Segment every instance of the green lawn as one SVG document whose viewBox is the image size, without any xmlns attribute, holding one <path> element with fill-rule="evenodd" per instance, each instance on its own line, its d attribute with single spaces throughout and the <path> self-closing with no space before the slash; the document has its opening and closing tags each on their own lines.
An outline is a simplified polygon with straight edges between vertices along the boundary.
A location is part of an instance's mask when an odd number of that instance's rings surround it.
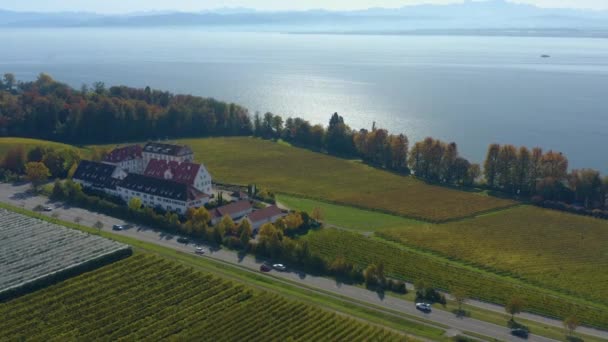
<svg viewBox="0 0 608 342">
<path fill-rule="evenodd" d="M 410 226 L 423 224 L 423 222 L 373 211 L 359 209 L 346 206 L 332 204 L 325 202 L 285 195 L 277 195 L 277 201 L 291 209 L 305 211 L 310 213 L 313 209 L 317 207 L 322 209 L 324 216 L 323 222 L 327 224 L 356 231 L 366 232 L 370 232 L 382 229 L 397 227 Z"/>
<path fill-rule="evenodd" d="M 381 236 L 406 245 L 433 251 L 451 258 L 467 262 L 492 271 L 518 277 L 539 285 L 572 294 L 608 305 L 608 221 L 529 206 L 523 206 L 471 219 L 437 225 L 430 224 L 413 227 L 404 226 L 397 229 L 389 229 L 376 233 Z"/>
<path fill-rule="evenodd" d="M 43 140 L 24 138 L 4 137 L 0 139 L 0 157 L 4 155 L 8 150 L 16 146 L 23 146 L 26 153 L 35 147 L 40 146 L 50 147 L 58 149 L 68 148 L 69 149 L 75 149 L 81 152 L 83 156 L 87 154 L 88 150 L 79 148 L 74 146 L 60 143 Z"/>
<path fill-rule="evenodd" d="M 197 160 L 205 163 L 216 181 L 241 184 L 255 183 L 269 188 L 275 191 L 350 205 L 356 207 L 374 209 L 409 217 L 431 221 L 440 221 L 471 216 L 475 214 L 514 205 L 514 202 L 493 197 L 429 185 L 414 178 L 398 175 L 365 165 L 359 161 L 342 159 L 279 143 L 248 137 L 229 138 L 183 139 L 177 142 L 192 146 Z"/>
</svg>

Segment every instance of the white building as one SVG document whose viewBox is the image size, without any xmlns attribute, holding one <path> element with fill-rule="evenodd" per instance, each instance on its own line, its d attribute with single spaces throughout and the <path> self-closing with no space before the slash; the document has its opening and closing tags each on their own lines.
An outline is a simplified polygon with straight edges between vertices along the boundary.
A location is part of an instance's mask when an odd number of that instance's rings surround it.
<svg viewBox="0 0 608 342">
<path fill-rule="evenodd" d="M 184 214 L 188 208 L 194 208 L 201 207 L 209 201 L 210 196 L 198 190 L 191 186 L 169 180 L 161 179 L 135 174 L 129 174 L 126 178 L 119 182 L 116 187 L 118 195 L 127 203 L 133 198 L 139 198 L 145 207 L 160 208 L 167 211 L 175 212 L 179 214 Z"/>
<path fill-rule="evenodd" d="M 194 154 L 190 147 L 185 146 L 150 142 L 143 147 L 142 155 L 143 163 L 143 170 L 147 168 L 149 162 L 154 159 L 167 161 L 167 162 L 171 161 L 179 163 L 188 162 L 192 162 L 194 159 Z"/>
<path fill-rule="evenodd" d="M 115 165 L 123 169 L 128 173 L 135 173 L 142 174 L 144 171 L 144 166 L 142 156 L 142 147 L 138 145 L 127 145 L 129 146 L 118 147 L 113 150 L 104 158 L 103 163 L 111 165 Z"/>
<path fill-rule="evenodd" d="M 150 159 L 143 174 L 146 176 L 161 179 L 171 180 L 176 182 L 185 184 L 191 186 L 200 191 L 207 194 L 212 194 L 212 177 L 203 164 L 197 164 L 189 162 L 181 162 L 156 159 Z"/>
<path fill-rule="evenodd" d="M 115 165 L 113 165 L 96 162 L 86 160 L 82 160 L 79 164 L 72 178 L 74 182 L 79 183 L 82 187 L 105 192 L 112 195 L 117 195 L 116 190 L 116 185 L 127 176 L 127 173 L 121 168 Z"/>
<path fill-rule="evenodd" d="M 245 217 L 249 221 L 254 232 L 257 232 L 259 228 L 263 225 L 267 223 L 273 223 L 282 217 L 287 216 L 275 205 L 273 205 L 253 212 Z"/>
</svg>

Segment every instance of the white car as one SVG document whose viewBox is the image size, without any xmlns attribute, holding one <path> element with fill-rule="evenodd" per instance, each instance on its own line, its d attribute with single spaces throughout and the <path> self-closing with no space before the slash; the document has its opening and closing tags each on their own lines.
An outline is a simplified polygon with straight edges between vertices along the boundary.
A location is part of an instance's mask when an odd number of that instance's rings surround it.
<svg viewBox="0 0 608 342">
<path fill-rule="evenodd" d="M 273 264 L 272 266 L 275 270 L 283 272 L 287 270 L 287 267 L 285 265 L 281 264 Z"/>
<path fill-rule="evenodd" d="M 195 253 L 201 255 L 205 254 L 205 252 L 203 248 L 201 247 L 196 247 L 195 249 Z"/>
<path fill-rule="evenodd" d="M 431 312 L 431 305 L 426 303 L 416 303 L 416 308 L 421 311 L 426 312 Z"/>
</svg>

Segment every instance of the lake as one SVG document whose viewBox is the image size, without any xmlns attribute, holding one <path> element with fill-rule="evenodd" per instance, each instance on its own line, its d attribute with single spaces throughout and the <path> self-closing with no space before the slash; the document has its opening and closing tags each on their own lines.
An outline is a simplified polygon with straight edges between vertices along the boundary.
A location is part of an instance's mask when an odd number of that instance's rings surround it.
<svg viewBox="0 0 608 342">
<path fill-rule="evenodd" d="M 432 36 L 317 35 L 266 33 L 211 32 L 197 29 L 91 29 L 30 29 L 0 30 L 0 72 L 14 72 L 19 79 L 30 80 L 42 71 L 76 87 L 96 81 L 140 87 L 146 86 L 176 92 L 194 94 L 242 104 L 253 112 L 258 111 L 306 118 L 312 122 L 327 124 L 332 112 L 339 112 L 352 128 L 370 128 L 373 122 L 396 133 L 403 132 L 413 141 L 429 136 L 457 142 L 462 154 L 476 162 L 482 162 L 488 144 L 493 142 L 540 147 L 565 152 L 572 168 L 591 167 L 608 172 L 608 153 L 603 153 L 608 142 L 608 39 Z M 546 53 L 552 58 L 540 58 Z"/>
</svg>

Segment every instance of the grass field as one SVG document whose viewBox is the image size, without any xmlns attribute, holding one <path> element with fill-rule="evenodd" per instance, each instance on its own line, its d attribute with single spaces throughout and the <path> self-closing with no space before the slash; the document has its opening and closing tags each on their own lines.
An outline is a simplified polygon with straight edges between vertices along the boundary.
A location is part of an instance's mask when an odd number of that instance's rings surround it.
<svg viewBox="0 0 608 342">
<path fill-rule="evenodd" d="M 23 146 L 24 150 L 27 152 L 35 147 L 40 146 L 51 147 L 57 149 L 65 149 L 63 148 L 75 149 L 81 152 L 81 155 L 85 156 L 89 153 L 87 150 L 70 145 L 54 142 L 43 140 L 24 138 L 2 137 L 4 138 L 0 138 L 0 158 L 11 148 L 18 146 Z"/>
<path fill-rule="evenodd" d="M 310 212 L 317 207 L 322 209 L 324 216 L 323 222 L 327 224 L 356 231 L 365 232 L 370 232 L 382 229 L 423 224 L 423 222 L 373 211 L 364 210 L 346 206 L 332 204 L 320 201 L 285 195 L 278 195 L 276 200 L 293 210 L 300 210 Z"/>
<path fill-rule="evenodd" d="M 575 311 L 586 324 L 608 328 L 608 305 L 602 305 L 555 292 L 514 279 L 494 274 L 433 255 L 417 251 L 372 237 L 366 237 L 360 234 L 332 229 L 326 229 L 310 233 L 305 237 L 309 242 L 311 251 L 329 261 L 341 256 L 363 269 L 370 264 L 382 262 L 388 275 L 408 281 L 424 280 L 441 289 L 450 290 L 456 287 L 468 288 L 474 298 L 496 303 L 503 304 L 514 295 L 521 296 L 527 302 L 526 311 L 562 318 Z"/>
<path fill-rule="evenodd" d="M 493 271 L 512 275 L 543 286 L 573 294 L 608 305 L 608 221 L 596 219 L 528 206 L 522 206 L 466 220 L 437 225 L 407 226 L 380 232 L 380 236 L 409 245 L 434 251 L 451 258 L 462 260 Z"/>
<path fill-rule="evenodd" d="M 256 183 L 276 191 L 337 202 L 364 208 L 376 209 L 423 220 L 440 221 L 469 216 L 482 212 L 513 205 L 512 201 L 425 184 L 411 177 L 403 177 L 368 166 L 358 161 L 341 159 L 282 144 L 264 140 L 244 137 L 236 138 L 219 138 L 178 140 L 179 143 L 190 145 L 194 150 L 196 159 L 205 163 L 216 181 L 241 184 Z"/>
<path fill-rule="evenodd" d="M 141 254 L 82 275 L 48 288 L 0 305 L 0 340 L 47 340 L 51 337 L 58 340 L 212 340 L 216 341 L 231 340 L 266 341 L 271 340 L 311 340 L 352 341 L 373 340 L 386 341 L 407 339 L 402 335 L 328 311 L 219 278 L 167 260 L 149 255 Z"/>
</svg>

